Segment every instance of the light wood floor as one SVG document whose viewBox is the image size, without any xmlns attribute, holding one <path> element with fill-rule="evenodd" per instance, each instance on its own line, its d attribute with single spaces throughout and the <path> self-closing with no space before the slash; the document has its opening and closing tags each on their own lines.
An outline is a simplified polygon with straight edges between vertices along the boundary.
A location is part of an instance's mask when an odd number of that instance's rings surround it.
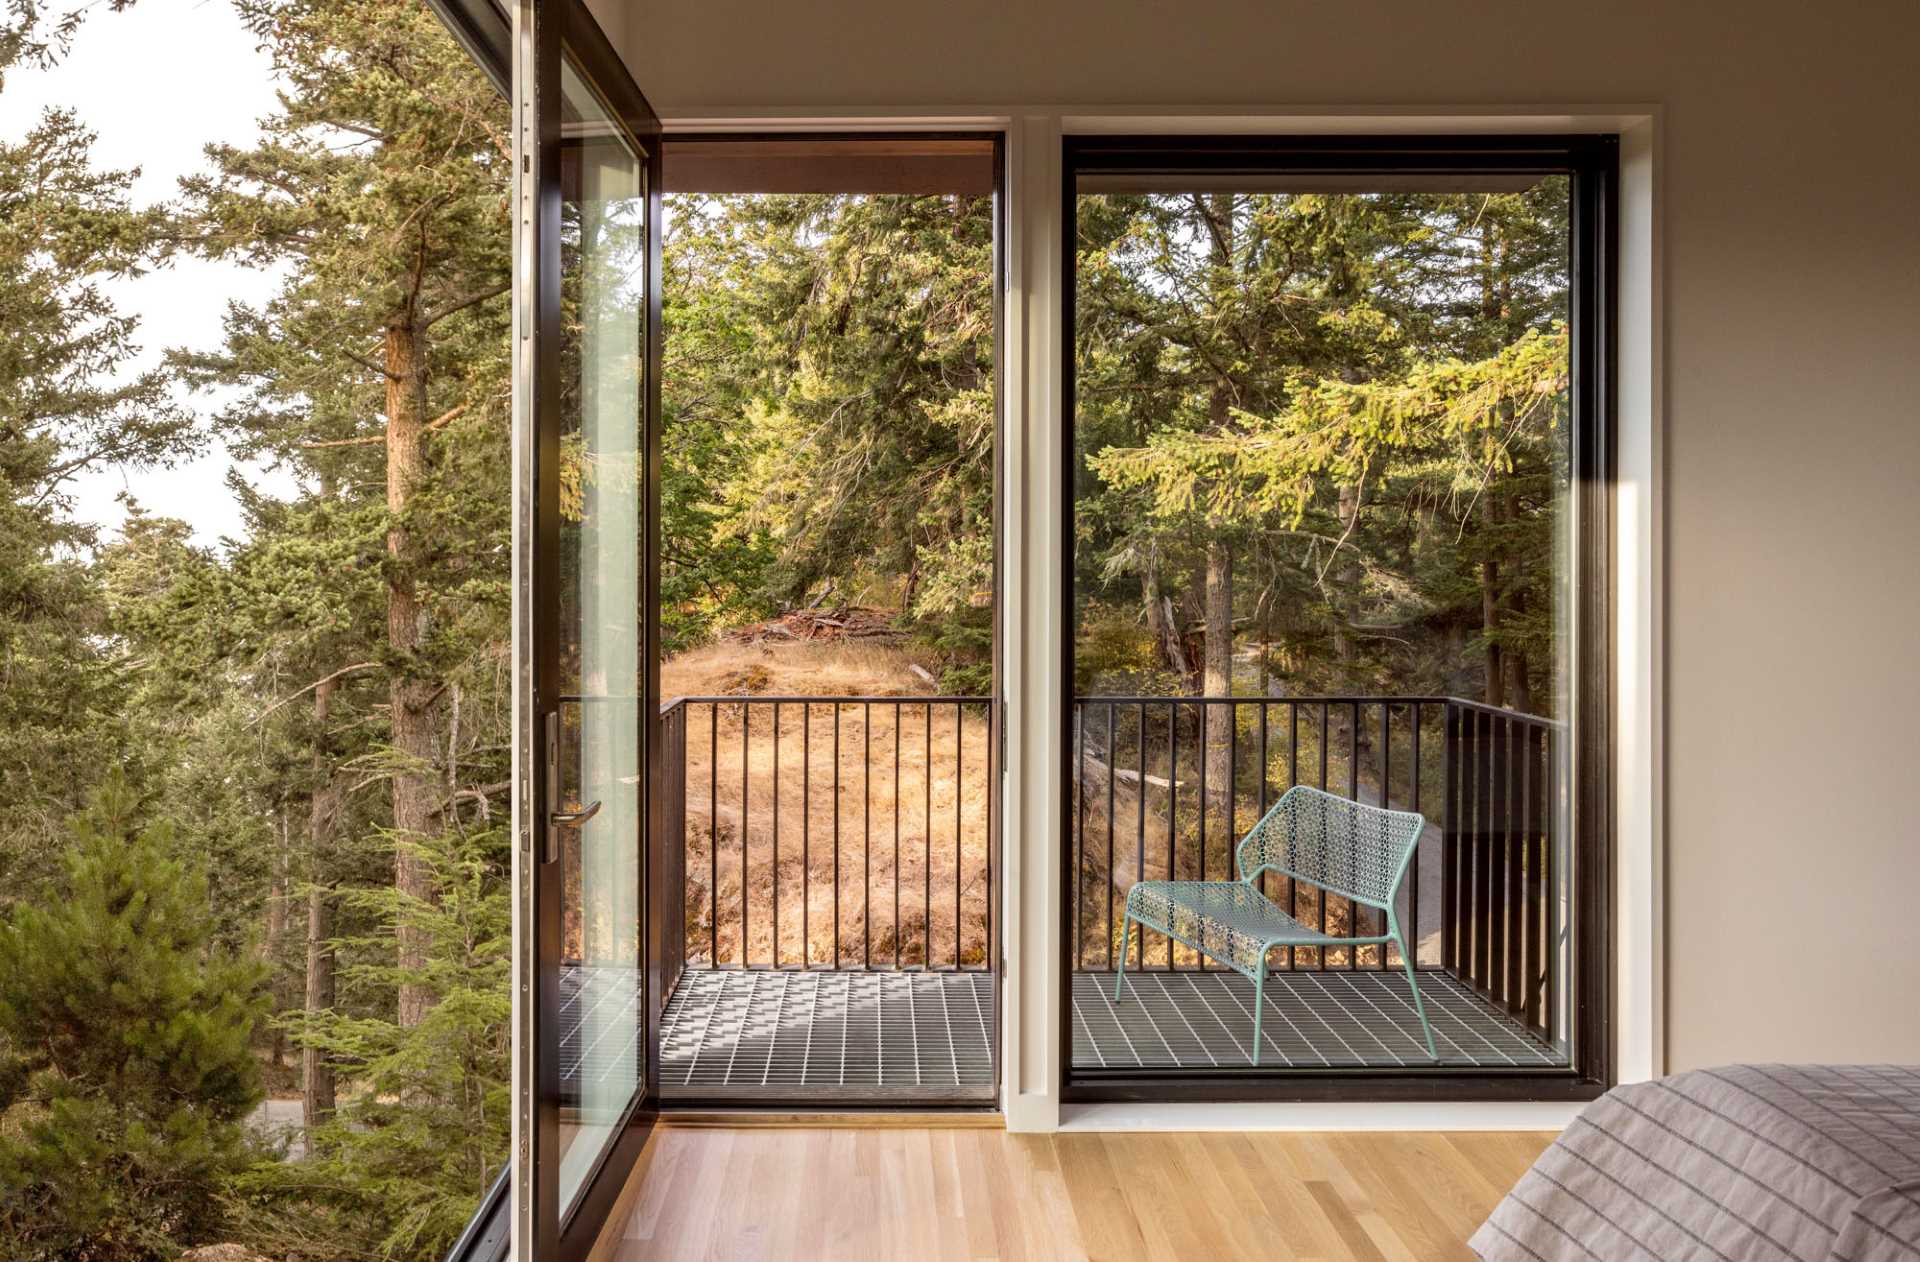
<svg viewBox="0 0 1920 1262">
<path fill-rule="evenodd" d="M 667 1124 L 656 1129 L 629 1185 L 625 1226 L 595 1254 L 615 1262 L 667 1259 L 845 1259 L 868 1262 L 998 1259 L 1198 1259 L 1382 1260 L 1419 1262 L 1472 1257 L 1463 1242 L 1552 1137 L 1541 1133 L 1112 1134 L 1012 1135 L 998 1129 L 842 1129 L 689 1127 Z"/>
</svg>

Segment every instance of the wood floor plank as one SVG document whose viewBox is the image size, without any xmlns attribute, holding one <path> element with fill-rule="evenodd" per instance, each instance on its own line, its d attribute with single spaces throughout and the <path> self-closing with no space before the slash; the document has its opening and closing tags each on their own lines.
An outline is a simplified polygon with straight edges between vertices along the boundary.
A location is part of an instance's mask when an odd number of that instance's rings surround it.
<svg viewBox="0 0 1920 1262">
<path fill-rule="evenodd" d="M 595 1256 L 630 1262 L 664 1259 L 848 1259 L 852 1262 L 1025 1262 L 1267 1258 L 1301 1262 L 1412 1262 L 1469 1257 L 1463 1241 L 1552 1137 L 1542 1133 L 1114 1134 L 1012 1135 L 993 1130 L 940 1128 L 676 1127 L 668 1121 L 655 1128 L 623 1201 L 630 1209 Z"/>
</svg>

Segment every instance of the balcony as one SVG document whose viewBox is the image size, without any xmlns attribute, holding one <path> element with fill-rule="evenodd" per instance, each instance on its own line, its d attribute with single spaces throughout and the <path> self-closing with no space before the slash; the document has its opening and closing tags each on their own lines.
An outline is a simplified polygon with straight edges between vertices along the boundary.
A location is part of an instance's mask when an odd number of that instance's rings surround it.
<svg viewBox="0 0 1920 1262">
<path fill-rule="evenodd" d="M 1077 1076 L 1218 1072 L 1541 1070 L 1566 1065 L 1563 727 L 1554 722 L 1447 697 L 1231 698 L 1081 697 L 1074 700 L 1067 848 L 1072 1072 Z M 676 1102 L 986 1103 L 994 1097 L 998 1001 L 994 884 L 998 861 L 994 708 L 987 697 L 681 697 L 662 709 L 666 778 L 661 786 L 669 887 L 681 891 L 666 928 L 671 989 L 660 1024 L 663 1097 Z M 1441 1056 L 1427 1059 L 1397 948 L 1298 948 L 1271 964 L 1260 1069 L 1251 1070 L 1252 985 L 1160 935 L 1136 935 L 1127 1000 L 1114 1003 L 1112 985 L 1126 891 L 1135 879 L 1230 879 L 1235 842 L 1287 787 L 1298 782 L 1429 816 L 1400 904 Z M 1336 937 L 1375 934 L 1378 914 L 1268 876 L 1266 895 Z"/>
<path fill-rule="evenodd" d="M 1237 878 L 1234 850 L 1241 838 L 1291 784 L 1308 784 L 1366 803 L 1422 812 L 1429 819 L 1395 911 L 1407 928 L 1443 1068 L 1498 1072 L 1565 1066 L 1566 900 L 1564 734 L 1557 722 L 1448 697 L 1206 698 L 1084 697 L 1075 700 L 1071 845 L 1072 1069 L 1089 1077 L 1146 1070 L 1249 1070 L 1254 1021 L 1252 983 L 1164 936 L 1136 934 L 1126 1001 L 1111 999 L 1127 890 L 1136 879 L 1225 880 Z M 1364 946 L 1277 950 L 1270 958 L 1260 1071 L 1432 1069 L 1397 947 Z M 1262 891 L 1297 919 L 1336 938 L 1383 935 L 1385 915 L 1268 873 Z"/>
<path fill-rule="evenodd" d="M 801 1098 L 811 1101 L 982 1104 L 995 1098 L 998 1000 L 993 898 L 997 837 L 993 703 L 981 697 L 762 697 L 683 697 L 662 708 L 664 760 L 671 783 L 662 786 L 669 885 L 684 892 L 668 930 L 670 976 L 678 974 L 661 1022 L 662 1095 L 666 1100 L 735 1103 Z"/>
</svg>

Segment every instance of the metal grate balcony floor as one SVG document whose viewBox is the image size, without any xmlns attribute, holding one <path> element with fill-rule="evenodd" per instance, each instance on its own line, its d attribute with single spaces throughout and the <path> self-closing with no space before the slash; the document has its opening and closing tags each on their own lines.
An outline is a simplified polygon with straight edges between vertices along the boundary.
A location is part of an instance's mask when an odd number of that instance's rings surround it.
<svg viewBox="0 0 1920 1262">
<path fill-rule="evenodd" d="M 1236 972 L 1128 972 L 1124 999 L 1114 1003 L 1112 972 L 1073 975 L 1072 1063 L 1076 1069 L 1249 1068 L 1254 987 Z M 1405 976 L 1396 972 L 1303 969 L 1268 973 L 1260 1069 L 1418 1068 L 1431 1066 Z M 1420 981 L 1442 1066 L 1503 1069 L 1552 1067 L 1566 1063 L 1555 1050 L 1443 971 L 1421 969 Z"/>
<path fill-rule="evenodd" d="M 662 1019 L 661 1080 L 663 1099 L 716 1101 L 820 1101 L 983 1102 L 994 1098 L 995 982 L 987 972 L 746 971 L 689 969 L 670 997 Z"/>
</svg>

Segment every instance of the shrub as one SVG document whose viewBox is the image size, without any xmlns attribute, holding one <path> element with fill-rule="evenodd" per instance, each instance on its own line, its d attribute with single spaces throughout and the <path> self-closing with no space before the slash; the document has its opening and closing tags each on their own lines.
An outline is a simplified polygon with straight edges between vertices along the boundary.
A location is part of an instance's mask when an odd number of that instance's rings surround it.
<svg viewBox="0 0 1920 1262">
<path fill-rule="evenodd" d="M 249 1039 L 264 1010 L 261 967 L 213 940 L 216 925 L 205 878 L 175 857 L 171 824 L 135 825 L 136 798 L 117 773 L 74 820 L 62 883 L 46 906 L 18 906 L 0 929 L 0 1234 L 20 1262 L 142 1262 L 174 1256 L 180 1246 L 208 1241 L 221 1226 L 217 1193 L 227 1178 L 251 1161 L 243 1121 L 262 1095 Z"/>
</svg>

